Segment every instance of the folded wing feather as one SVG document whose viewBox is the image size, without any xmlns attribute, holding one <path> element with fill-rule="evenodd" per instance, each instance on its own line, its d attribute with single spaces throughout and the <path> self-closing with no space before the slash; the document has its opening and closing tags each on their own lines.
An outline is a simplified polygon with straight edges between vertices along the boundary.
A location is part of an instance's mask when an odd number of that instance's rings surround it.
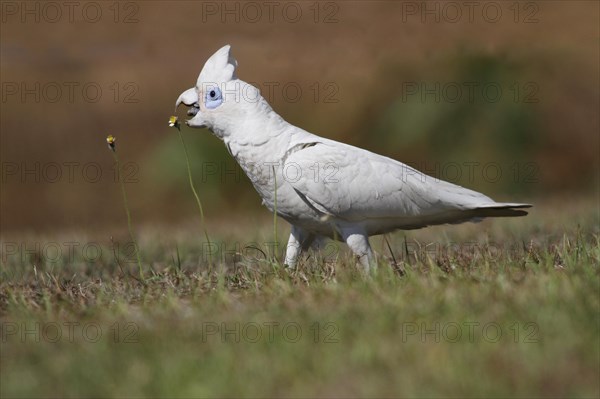
<svg viewBox="0 0 600 399">
<path fill-rule="evenodd" d="M 527 213 L 517 208 L 530 207 L 528 204 L 497 203 L 483 194 L 426 175 L 406 165 L 392 159 L 352 146 L 327 140 L 324 140 L 316 145 L 312 145 L 290 154 L 285 161 L 286 167 L 293 167 L 301 171 L 300 177 L 290 181 L 295 190 L 302 194 L 315 208 L 328 215 L 351 221 L 357 221 L 383 218 L 412 220 L 418 218 L 426 224 L 449 223 L 490 216 L 517 216 Z"/>
</svg>

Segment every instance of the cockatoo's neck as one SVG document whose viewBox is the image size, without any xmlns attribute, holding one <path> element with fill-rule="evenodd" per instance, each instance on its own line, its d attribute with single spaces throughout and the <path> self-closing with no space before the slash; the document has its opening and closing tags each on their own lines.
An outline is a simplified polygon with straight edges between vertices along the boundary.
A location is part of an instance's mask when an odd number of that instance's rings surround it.
<svg viewBox="0 0 600 399">
<path fill-rule="evenodd" d="M 270 141 L 278 141 L 285 140 L 285 136 L 290 134 L 290 130 L 291 125 L 283 119 L 280 115 L 276 113 L 264 98 L 260 97 L 257 101 L 253 102 L 241 103 L 235 113 L 232 113 L 232 117 L 221 118 L 218 125 L 211 129 L 213 133 L 227 144 L 231 144 L 259 146 L 267 144 Z"/>
</svg>

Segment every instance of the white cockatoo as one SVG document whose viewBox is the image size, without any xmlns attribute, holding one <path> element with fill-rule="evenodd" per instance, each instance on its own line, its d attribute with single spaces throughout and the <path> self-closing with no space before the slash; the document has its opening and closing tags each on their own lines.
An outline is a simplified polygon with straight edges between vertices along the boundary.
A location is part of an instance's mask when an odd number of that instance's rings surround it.
<svg viewBox="0 0 600 399">
<path fill-rule="evenodd" d="M 489 217 L 526 215 L 529 204 L 496 202 L 483 194 L 428 176 L 396 160 L 352 146 L 317 136 L 287 122 L 275 112 L 255 87 L 237 78 L 236 73 L 237 61 L 232 57 L 230 45 L 225 45 L 208 59 L 199 75 L 195 86 L 182 93 L 176 101 L 176 108 L 182 103 L 189 107 L 187 125 L 196 128 L 208 128 L 225 143 L 227 149 L 247 175 L 267 208 L 290 223 L 292 227 L 286 250 L 285 263 L 291 268 L 295 267 L 300 253 L 325 238 L 342 239 L 358 258 L 365 271 L 376 263 L 367 237 L 402 229 L 416 229 L 431 225 L 476 221 Z"/>
</svg>

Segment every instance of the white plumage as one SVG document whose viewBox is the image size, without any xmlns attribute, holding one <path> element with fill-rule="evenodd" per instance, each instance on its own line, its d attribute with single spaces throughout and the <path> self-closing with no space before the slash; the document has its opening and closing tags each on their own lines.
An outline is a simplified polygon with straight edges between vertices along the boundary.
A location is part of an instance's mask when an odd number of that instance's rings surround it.
<svg viewBox="0 0 600 399">
<path fill-rule="evenodd" d="M 365 269 L 375 264 L 367 237 L 399 229 L 414 229 L 431 225 L 479 220 L 486 217 L 526 215 L 529 204 L 511 203 L 498 203 L 483 194 L 433 178 L 395 160 L 358 148 L 314 135 L 288 123 L 273 110 L 255 87 L 236 78 L 235 71 L 237 66 L 228 44 L 211 56 L 200 73 L 195 87 L 187 90 L 177 99 L 176 106 L 184 104 L 190 107 L 188 114 L 194 117 L 186 122 L 190 127 L 207 127 L 226 144 L 228 150 L 248 176 L 267 207 L 292 224 L 285 260 L 290 267 L 294 267 L 301 251 L 306 249 L 316 240 L 325 237 L 343 239 L 359 258 Z"/>
</svg>

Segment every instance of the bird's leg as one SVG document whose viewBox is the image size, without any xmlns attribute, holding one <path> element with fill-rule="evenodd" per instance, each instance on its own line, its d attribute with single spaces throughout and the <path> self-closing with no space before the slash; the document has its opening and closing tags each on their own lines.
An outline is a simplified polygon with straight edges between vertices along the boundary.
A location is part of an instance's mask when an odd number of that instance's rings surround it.
<svg viewBox="0 0 600 399">
<path fill-rule="evenodd" d="M 358 258 L 364 272 L 369 273 L 371 265 L 375 270 L 377 266 L 366 234 L 362 232 L 358 232 L 353 230 L 347 231 L 342 230 L 342 237 L 351 250 Z"/>
<path fill-rule="evenodd" d="M 288 242 L 286 251 L 285 264 L 291 269 L 295 268 L 299 256 L 302 251 L 307 249 L 312 243 L 314 239 L 314 235 L 311 234 L 300 228 L 296 226 L 292 226 L 290 236 Z"/>
</svg>

